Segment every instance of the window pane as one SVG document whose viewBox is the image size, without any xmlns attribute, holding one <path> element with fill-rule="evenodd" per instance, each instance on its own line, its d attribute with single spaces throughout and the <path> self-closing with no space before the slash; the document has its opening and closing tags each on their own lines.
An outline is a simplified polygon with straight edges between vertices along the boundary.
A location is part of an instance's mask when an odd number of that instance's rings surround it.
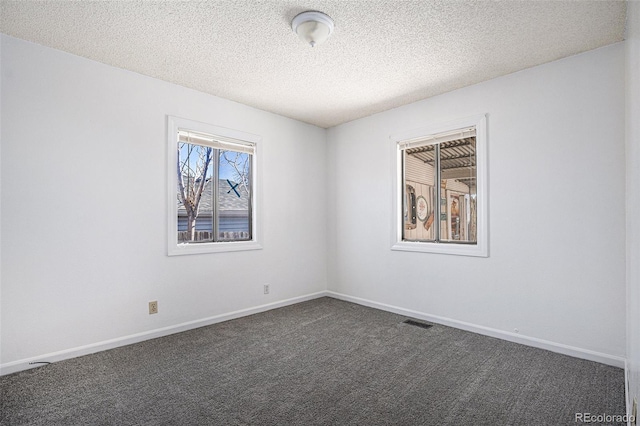
<svg viewBox="0 0 640 426">
<path fill-rule="evenodd" d="M 433 123 L 426 127 L 389 136 L 397 154 L 394 173 L 394 217 L 397 221 L 394 227 L 392 250 L 488 257 L 488 228 L 486 196 L 487 192 L 487 166 L 485 162 L 487 154 L 486 115 L 479 115 L 444 123 Z"/>
<path fill-rule="evenodd" d="M 260 186 L 254 183 L 260 171 L 256 166 L 258 147 L 261 138 L 257 135 L 176 117 L 168 116 L 167 123 L 169 203 L 168 210 L 168 232 L 167 244 L 169 256 L 251 250 L 262 249 L 256 209 Z"/>
<path fill-rule="evenodd" d="M 228 241 L 251 240 L 251 190 L 251 164 L 252 156 L 248 153 L 225 150 L 218 150 L 218 210 L 216 227 L 218 241 Z"/>
<path fill-rule="evenodd" d="M 440 143 L 440 153 L 439 162 L 441 181 L 440 241 L 477 243 L 476 184 L 476 141 L 475 136 L 461 139 Z"/>
<path fill-rule="evenodd" d="M 212 220 L 214 207 L 213 198 L 213 164 L 212 160 L 214 152 L 213 148 L 206 146 L 188 143 L 178 143 L 178 182 L 177 195 L 178 211 L 177 215 L 178 235 L 178 243 L 190 243 L 209 242 L 213 241 Z"/>
<path fill-rule="evenodd" d="M 178 146 L 178 165 L 179 175 L 177 192 L 178 212 L 178 243 L 198 243 L 220 241 L 242 241 L 251 240 L 251 154 L 218 149 L 209 146 L 181 142 Z"/>
<path fill-rule="evenodd" d="M 409 241 L 434 241 L 436 236 L 434 218 L 436 213 L 434 208 L 436 195 L 435 186 L 435 170 L 434 165 L 435 145 L 427 145 L 408 149 L 403 152 L 403 167 L 404 175 L 403 190 L 404 216 L 403 239 Z"/>
</svg>

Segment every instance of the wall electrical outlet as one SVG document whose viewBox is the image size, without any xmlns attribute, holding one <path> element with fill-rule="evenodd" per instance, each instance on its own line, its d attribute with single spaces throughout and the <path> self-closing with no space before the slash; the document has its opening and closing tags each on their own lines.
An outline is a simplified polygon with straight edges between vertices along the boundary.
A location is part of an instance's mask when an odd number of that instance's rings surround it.
<svg viewBox="0 0 640 426">
<path fill-rule="evenodd" d="M 157 314 L 158 312 L 158 302 L 156 301 L 152 301 L 150 302 L 149 303 L 149 314 Z"/>
<path fill-rule="evenodd" d="M 264 287 L 264 294 L 269 294 L 270 290 L 270 286 L 269 284 L 265 284 Z"/>
</svg>

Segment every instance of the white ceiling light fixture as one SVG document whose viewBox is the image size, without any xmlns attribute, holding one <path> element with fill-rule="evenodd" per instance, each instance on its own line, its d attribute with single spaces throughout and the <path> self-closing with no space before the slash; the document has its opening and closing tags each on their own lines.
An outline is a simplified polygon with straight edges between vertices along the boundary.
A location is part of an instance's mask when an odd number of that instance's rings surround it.
<svg viewBox="0 0 640 426">
<path fill-rule="evenodd" d="M 327 15 L 321 12 L 313 11 L 308 11 L 298 14 L 292 21 L 292 29 L 298 36 L 312 47 L 320 44 L 327 40 L 333 31 L 334 27 L 333 20 Z"/>
</svg>

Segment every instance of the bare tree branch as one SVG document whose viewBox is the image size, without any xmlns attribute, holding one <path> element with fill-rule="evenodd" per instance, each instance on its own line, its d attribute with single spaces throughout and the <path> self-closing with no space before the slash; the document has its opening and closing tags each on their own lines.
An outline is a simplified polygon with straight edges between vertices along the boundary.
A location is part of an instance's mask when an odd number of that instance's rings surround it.
<svg viewBox="0 0 640 426">
<path fill-rule="evenodd" d="M 234 169 L 234 177 L 241 185 L 247 195 L 249 195 L 249 155 L 238 152 L 234 152 L 235 156 L 232 160 L 226 155 L 231 151 L 223 151 L 222 156 L 227 163 Z"/>
<path fill-rule="evenodd" d="M 185 209 L 187 216 L 187 230 L 191 240 L 195 239 L 195 224 L 199 209 L 200 202 L 206 183 L 208 170 L 211 163 L 213 148 L 185 143 L 178 146 L 177 167 L 179 192 L 178 197 Z M 186 148 L 186 157 L 181 159 L 180 152 L 182 148 Z M 198 157 L 193 165 L 192 157 L 197 151 Z"/>
</svg>

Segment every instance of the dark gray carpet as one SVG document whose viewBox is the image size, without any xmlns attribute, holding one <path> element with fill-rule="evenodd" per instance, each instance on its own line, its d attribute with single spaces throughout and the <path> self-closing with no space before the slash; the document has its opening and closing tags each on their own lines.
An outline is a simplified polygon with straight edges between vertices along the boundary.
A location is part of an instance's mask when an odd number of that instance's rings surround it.
<svg viewBox="0 0 640 426">
<path fill-rule="evenodd" d="M 0 377 L 1 425 L 452 425 L 575 425 L 575 412 L 624 414 L 624 370 L 437 325 L 427 329 L 401 323 L 405 317 L 328 298 L 323 298 L 239 319 Z"/>
</svg>

